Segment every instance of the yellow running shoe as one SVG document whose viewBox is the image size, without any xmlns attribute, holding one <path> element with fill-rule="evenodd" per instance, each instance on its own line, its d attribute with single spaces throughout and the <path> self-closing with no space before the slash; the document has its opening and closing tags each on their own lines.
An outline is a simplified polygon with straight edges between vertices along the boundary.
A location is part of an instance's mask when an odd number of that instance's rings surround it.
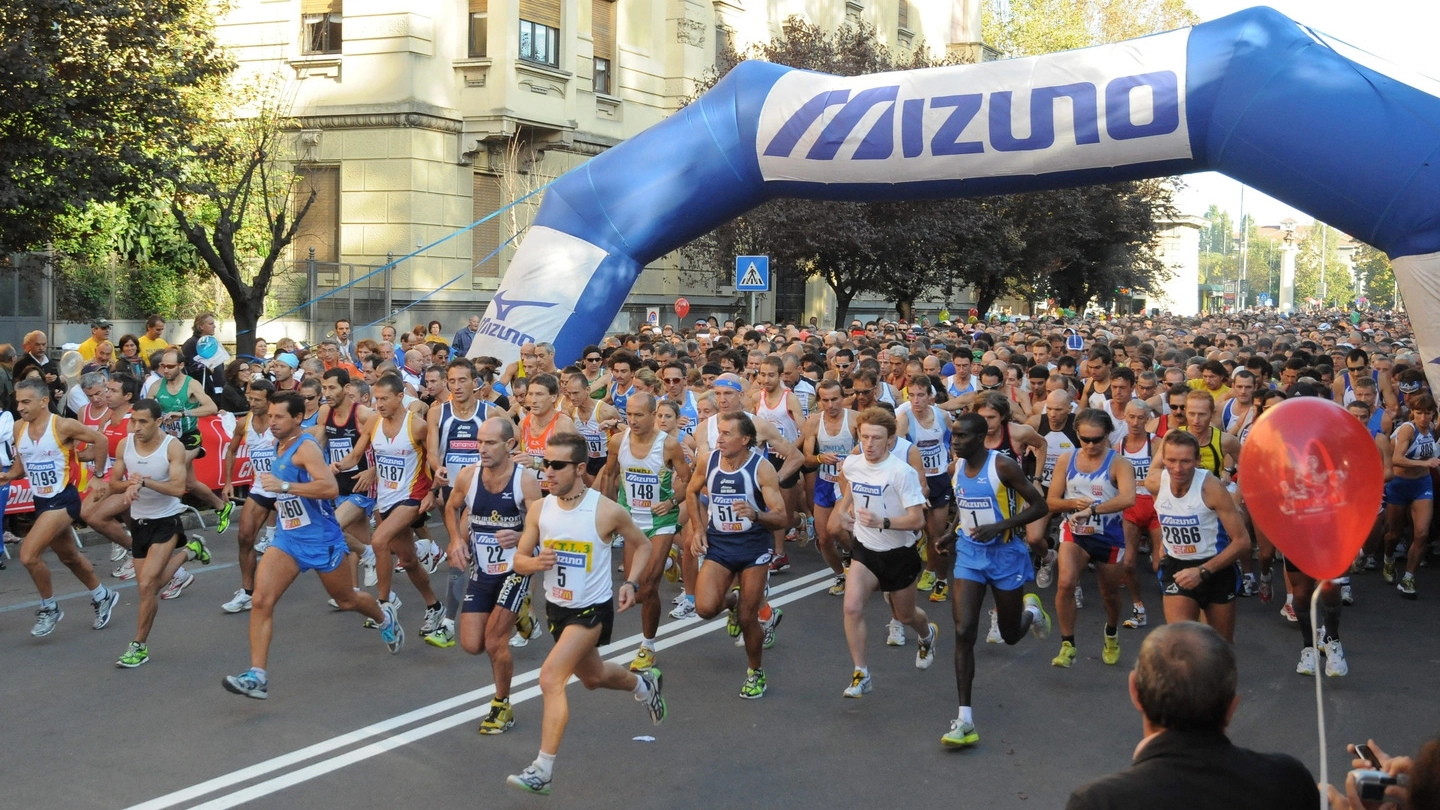
<svg viewBox="0 0 1440 810">
<path fill-rule="evenodd" d="M 1114 665 L 1118 663 L 1120 655 L 1120 648 L 1118 636 L 1104 635 L 1104 646 L 1102 654 L 1102 662 L 1108 665 Z"/>
<path fill-rule="evenodd" d="M 680 582 L 681 572 L 681 558 L 679 549 L 676 546 L 672 545 L 669 551 L 664 574 L 666 581 L 673 584 Z"/>
<path fill-rule="evenodd" d="M 1052 661 L 1053 666 L 1058 667 L 1069 668 L 1073 663 L 1076 657 L 1077 651 L 1074 645 L 1068 641 L 1063 641 L 1059 653 Z"/>
<path fill-rule="evenodd" d="M 963 723 L 957 719 L 951 721 L 950 730 L 941 737 L 942 746 L 949 748 L 969 747 L 979 742 L 978 731 L 973 723 Z"/>
<path fill-rule="evenodd" d="M 931 592 L 937 581 L 937 577 L 934 572 L 927 570 L 922 573 L 917 586 L 918 590 L 924 592 Z"/>
<path fill-rule="evenodd" d="M 946 580 L 937 578 L 932 589 L 928 600 L 933 603 L 942 603 L 948 601 L 948 583 Z"/>
<path fill-rule="evenodd" d="M 642 646 L 637 651 L 628 668 L 633 672 L 639 672 L 651 669 L 655 666 L 656 660 L 655 650 Z"/>
<path fill-rule="evenodd" d="M 488 716 L 481 723 L 478 732 L 483 735 L 495 735 L 503 733 L 513 727 L 514 723 L 513 711 L 509 699 L 492 699 Z"/>
</svg>

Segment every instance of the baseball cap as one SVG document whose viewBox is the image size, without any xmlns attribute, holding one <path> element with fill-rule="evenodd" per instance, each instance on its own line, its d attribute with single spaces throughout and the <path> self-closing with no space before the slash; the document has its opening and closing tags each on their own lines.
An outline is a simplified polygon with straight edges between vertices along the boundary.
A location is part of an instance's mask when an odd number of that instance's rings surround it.
<svg viewBox="0 0 1440 810">
<path fill-rule="evenodd" d="M 91 322 L 91 328 L 97 328 L 108 329 L 113 328 L 113 324 L 109 319 L 103 318 L 97 318 Z"/>
</svg>

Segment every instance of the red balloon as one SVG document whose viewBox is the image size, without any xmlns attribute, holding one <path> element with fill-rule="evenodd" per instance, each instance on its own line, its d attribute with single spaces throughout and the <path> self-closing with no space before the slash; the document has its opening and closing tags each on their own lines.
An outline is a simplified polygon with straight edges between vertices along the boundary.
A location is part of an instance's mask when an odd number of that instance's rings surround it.
<svg viewBox="0 0 1440 810">
<path fill-rule="evenodd" d="M 690 304 L 687 299 L 682 297 L 677 299 L 674 305 L 674 309 L 678 317 L 685 318 L 690 310 Z"/>
<path fill-rule="evenodd" d="M 1369 535 L 1378 514 L 1384 485 L 1380 454 L 1366 426 L 1341 406 L 1317 397 L 1304 397 L 1285 401 L 1264 413 L 1251 429 L 1240 458 L 1240 485 L 1250 517 L 1290 562 L 1317 581 L 1344 576 Z"/>
</svg>

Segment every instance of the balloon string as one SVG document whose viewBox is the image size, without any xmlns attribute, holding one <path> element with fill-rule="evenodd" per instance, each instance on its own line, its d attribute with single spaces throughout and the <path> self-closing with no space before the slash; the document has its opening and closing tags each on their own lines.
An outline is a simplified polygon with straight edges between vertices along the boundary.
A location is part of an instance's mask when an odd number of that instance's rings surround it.
<svg viewBox="0 0 1440 810">
<path fill-rule="evenodd" d="M 1320 608 L 1321 592 L 1327 580 L 1318 580 L 1315 585 L 1311 598 L 1310 613 L 1312 632 L 1312 641 L 1316 664 L 1314 668 L 1318 734 L 1319 742 L 1319 785 L 1329 785 L 1325 717 L 1322 690 L 1323 676 L 1318 662 L 1321 650 L 1320 629 Z M 1320 810 L 1326 810 L 1328 803 L 1328 797 L 1323 788 L 1320 793 Z"/>
</svg>

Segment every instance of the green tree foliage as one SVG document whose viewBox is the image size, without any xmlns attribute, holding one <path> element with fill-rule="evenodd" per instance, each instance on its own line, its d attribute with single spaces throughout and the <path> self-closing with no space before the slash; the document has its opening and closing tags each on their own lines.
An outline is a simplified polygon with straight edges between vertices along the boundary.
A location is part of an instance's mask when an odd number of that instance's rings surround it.
<svg viewBox="0 0 1440 810">
<path fill-rule="evenodd" d="M 1326 306 L 1350 307 L 1354 299 L 1353 279 L 1347 266 L 1340 260 L 1338 250 L 1341 239 L 1340 233 L 1327 225 L 1317 223 L 1302 234 L 1298 242 L 1298 253 L 1296 257 L 1295 300 L 1296 307 L 1308 305 L 1311 298 Z M 1325 284 L 1321 283 L 1322 267 Z"/>
<path fill-rule="evenodd" d="M 1120 41 L 1197 24 L 1200 20 L 1188 7 L 1185 0 L 986 0 L 982 18 L 982 33 L 985 40 L 1008 57 L 1024 57 Z"/>
<path fill-rule="evenodd" d="M 1365 243 L 1360 243 L 1353 257 L 1354 269 L 1357 278 L 1363 281 L 1363 293 L 1371 307 L 1393 309 L 1397 303 L 1396 297 L 1397 287 L 1393 269 L 1387 256 L 1381 251 Z"/>
<path fill-rule="evenodd" d="M 204 121 L 209 99 L 222 86 L 234 63 L 216 44 L 206 0 L 8 0 L 0 6 L 0 132 L 0 246 L 9 251 L 37 247 L 52 236 L 59 219 L 96 201 L 121 201 L 150 194 L 157 181 L 177 176 L 182 155 Z"/>
</svg>

